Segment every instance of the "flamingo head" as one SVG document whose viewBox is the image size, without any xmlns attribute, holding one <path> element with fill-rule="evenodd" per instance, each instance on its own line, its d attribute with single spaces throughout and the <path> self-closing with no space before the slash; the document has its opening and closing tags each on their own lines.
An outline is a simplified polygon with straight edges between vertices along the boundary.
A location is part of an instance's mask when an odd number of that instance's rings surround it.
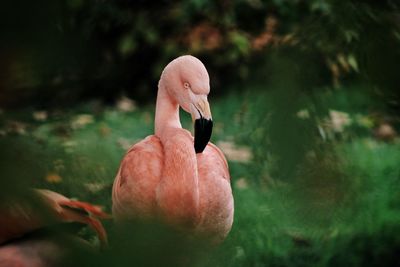
<svg viewBox="0 0 400 267">
<path fill-rule="evenodd" d="M 210 91 L 209 76 L 205 67 L 201 61 L 195 57 L 187 55 L 177 58 L 167 65 L 162 74 L 161 81 L 165 82 L 165 87 L 171 97 L 182 109 L 191 114 L 195 129 L 194 146 L 196 153 L 202 153 L 210 140 L 213 126 L 212 117 L 207 97 Z"/>
</svg>

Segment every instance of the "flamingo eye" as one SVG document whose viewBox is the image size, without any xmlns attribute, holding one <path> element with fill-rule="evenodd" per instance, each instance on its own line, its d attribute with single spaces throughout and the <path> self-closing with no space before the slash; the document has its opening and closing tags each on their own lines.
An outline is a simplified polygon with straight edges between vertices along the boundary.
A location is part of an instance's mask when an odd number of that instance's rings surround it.
<svg viewBox="0 0 400 267">
<path fill-rule="evenodd" d="M 185 89 L 190 89 L 190 84 L 188 82 L 184 82 L 183 86 L 184 86 Z"/>
</svg>

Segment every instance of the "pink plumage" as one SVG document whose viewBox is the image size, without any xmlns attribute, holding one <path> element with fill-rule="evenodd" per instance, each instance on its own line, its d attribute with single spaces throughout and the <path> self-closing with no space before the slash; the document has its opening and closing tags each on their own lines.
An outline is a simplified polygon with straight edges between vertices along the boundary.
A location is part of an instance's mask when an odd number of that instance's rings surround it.
<svg viewBox="0 0 400 267">
<path fill-rule="evenodd" d="M 39 190 L 37 189 L 32 191 L 33 193 L 31 198 L 23 199 L 11 199 L 6 202 L 2 202 L 0 206 L 0 266 L 36 267 L 59 266 L 68 249 L 68 244 L 76 243 L 88 248 L 90 246 L 83 240 L 65 235 L 60 234 L 52 236 L 28 235 L 34 231 L 60 223 L 76 222 L 89 225 L 96 232 L 103 247 L 107 245 L 107 235 L 99 219 L 109 218 L 110 216 L 104 213 L 100 207 L 84 202 L 69 199 L 62 195 L 49 190 Z"/>
<path fill-rule="evenodd" d="M 208 73 L 201 61 L 192 56 L 182 56 L 169 63 L 164 70 L 159 81 L 155 120 L 155 134 L 148 137 L 131 147 L 123 159 L 114 182 L 112 195 L 113 203 L 113 215 L 118 220 L 123 220 L 128 218 L 149 219 L 160 219 L 167 224 L 184 230 L 191 234 L 208 239 L 214 242 L 220 242 L 226 237 L 232 227 L 234 207 L 227 162 L 221 150 L 209 141 L 211 135 L 212 121 L 211 113 L 207 97 L 210 89 Z M 195 124 L 195 135 L 194 139 L 189 131 L 182 129 L 179 117 L 179 107 L 190 113 Z"/>
</svg>

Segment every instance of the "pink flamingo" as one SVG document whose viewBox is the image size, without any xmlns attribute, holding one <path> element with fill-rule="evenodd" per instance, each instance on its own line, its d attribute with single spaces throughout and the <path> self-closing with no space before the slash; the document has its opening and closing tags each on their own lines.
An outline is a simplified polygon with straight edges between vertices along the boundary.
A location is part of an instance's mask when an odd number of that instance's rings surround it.
<svg viewBox="0 0 400 267">
<path fill-rule="evenodd" d="M 123 220 L 129 218 L 152 219 L 160 219 L 169 225 L 175 226 L 186 231 L 192 235 L 202 237 L 217 243 L 222 241 L 230 231 L 233 221 L 234 205 L 227 162 L 223 154 L 218 147 L 209 142 L 212 130 L 212 117 L 207 97 L 210 90 L 208 73 L 201 61 L 194 57 L 188 55 L 179 57 L 168 64 L 163 71 L 159 82 L 155 116 L 155 134 L 148 137 L 132 146 L 123 159 L 114 182 L 112 195 L 113 203 L 113 215 L 118 220 Z M 179 107 L 191 114 L 195 129 L 194 139 L 190 132 L 182 128 L 179 117 Z"/>
<path fill-rule="evenodd" d="M 104 228 L 99 220 L 101 218 L 109 218 L 109 215 L 105 214 L 100 207 L 84 202 L 68 199 L 62 195 L 49 190 L 36 190 L 33 191 L 33 195 L 25 199 L 10 199 L 2 202 L 0 206 L 0 266 L 37 267 L 54 266 L 58 266 L 65 252 L 65 241 L 82 244 L 85 247 L 83 240 L 75 239 L 65 236 L 45 237 L 28 235 L 36 230 L 59 223 L 76 222 L 89 225 L 96 232 L 103 247 L 107 244 L 107 236 Z"/>
</svg>

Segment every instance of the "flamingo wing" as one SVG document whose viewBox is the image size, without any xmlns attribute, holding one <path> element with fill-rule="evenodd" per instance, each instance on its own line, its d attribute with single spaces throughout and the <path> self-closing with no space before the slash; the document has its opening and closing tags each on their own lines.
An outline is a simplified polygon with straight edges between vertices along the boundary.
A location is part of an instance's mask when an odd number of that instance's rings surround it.
<svg viewBox="0 0 400 267">
<path fill-rule="evenodd" d="M 227 162 L 224 155 L 216 145 L 209 143 L 202 154 L 197 154 L 199 181 L 199 216 L 196 231 L 205 238 L 210 238 L 213 242 L 218 243 L 222 241 L 227 235 L 232 227 L 234 207 L 233 199 L 230 182 L 230 177 Z"/>
<path fill-rule="evenodd" d="M 214 167 L 213 169 L 219 173 L 219 177 L 220 177 L 228 181 L 230 181 L 230 177 L 228 163 L 222 151 L 214 144 L 210 142 L 209 142 L 207 146 L 208 150 L 207 148 L 206 154 L 207 156 L 207 160 L 209 163 L 213 163 Z"/>
<path fill-rule="evenodd" d="M 98 235 L 102 245 L 106 245 L 107 241 L 107 235 L 101 223 L 97 218 L 108 218 L 109 216 L 102 211 L 101 207 L 84 202 L 69 199 L 62 195 L 49 190 L 35 189 L 32 198 L 22 199 L 11 199 L 0 208 L 0 244 L 23 235 L 30 232 L 53 224 L 59 222 L 77 222 L 89 225 L 93 228 Z"/>
<path fill-rule="evenodd" d="M 113 215 L 117 220 L 128 217 L 141 218 L 153 218 L 157 211 L 156 194 L 156 188 L 159 183 L 163 166 L 163 148 L 160 139 L 153 134 L 133 146 L 127 153 L 123 159 L 114 182 L 112 195 L 113 203 Z"/>
<path fill-rule="evenodd" d="M 21 236 L 27 233 L 38 229 L 42 227 L 44 223 L 42 215 L 44 215 L 43 208 L 43 204 L 34 200 L 38 200 L 30 195 L 26 197 L 16 198 L 8 198 L 3 200 L 0 204 L 0 245 L 10 240 Z"/>
</svg>

